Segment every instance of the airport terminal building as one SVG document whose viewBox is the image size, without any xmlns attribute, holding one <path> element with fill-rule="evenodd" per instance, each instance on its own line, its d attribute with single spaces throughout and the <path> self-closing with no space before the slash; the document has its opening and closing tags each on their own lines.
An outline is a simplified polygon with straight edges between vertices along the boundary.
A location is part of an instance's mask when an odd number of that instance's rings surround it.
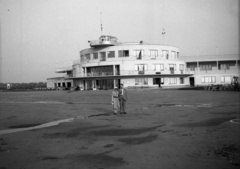
<svg viewBox="0 0 240 169">
<path fill-rule="evenodd" d="M 78 88 L 82 90 L 111 89 L 115 86 L 119 87 L 122 82 L 125 87 L 132 88 L 163 88 L 178 87 L 200 86 L 212 84 L 230 84 L 234 76 L 239 76 L 240 68 L 240 59 L 239 55 L 203 56 L 195 56 L 181 57 L 179 48 L 174 46 L 165 45 L 149 44 L 142 41 L 134 43 L 120 43 L 116 37 L 107 35 L 108 36 L 103 35 L 97 40 L 89 41 L 90 47 L 81 51 L 80 54 L 79 59 L 73 62 L 73 65 L 67 68 L 57 69 L 56 72 L 66 74 L 62 77 L 47 78 L 47 87 L 52 89 L 63 88 Z"/>
</svg>

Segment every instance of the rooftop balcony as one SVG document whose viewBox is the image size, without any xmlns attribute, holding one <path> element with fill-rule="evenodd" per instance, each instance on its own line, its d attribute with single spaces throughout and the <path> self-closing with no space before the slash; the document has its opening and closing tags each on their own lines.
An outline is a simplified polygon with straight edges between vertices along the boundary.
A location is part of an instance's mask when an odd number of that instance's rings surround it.
<svg viewBox="0 0 240 169">
<path fill-rule="evenodd" d="M 117 44 L 118 42 L 117 43 L 117 38 L 113 36 L 107 35 L 102 35 L 98 40 L 88 41 L 89 42 L 91 47 L 102 47 L 113 46 Z"/>
</svg>

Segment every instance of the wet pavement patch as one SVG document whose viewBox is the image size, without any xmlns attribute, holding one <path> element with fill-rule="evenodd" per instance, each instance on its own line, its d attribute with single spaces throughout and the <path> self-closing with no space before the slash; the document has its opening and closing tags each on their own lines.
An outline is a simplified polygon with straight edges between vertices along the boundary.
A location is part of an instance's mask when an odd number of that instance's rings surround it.
<svg viewBox="0 0 240 169">
<path fill-rule="evenodd" d="M 89 168 L 93 167 L 97 168 L 106 167 L 122 166 L 123 165 L 128 164 L 123 158 L 119 157 L 115 157 L 102 153 L 100 154 L 86 154 L 74 155 L 76 154 L 70 155 L 68 155 L 64 158 L 72 161 L 74 161 L 73 162 L 81 164 L 83 168 L 83 166 L 87 166 Z"/>
<path fill-rule="evenodd" d="M 89 130 L 102 128 L 106 127 L 110 127 L 110 125 L 107 125 L 103 126 L 92 126 L 86 127 L 76 128 L 68 131 L 55 133 L 46 133 L 41 137 L 48 138 L 73 138 L 77 137 L 81 135 L 86 135 Z"/>
<path fill-rule="evenodd" d="M 61 158 L 52 156 L 45 156 L 47 157 L 43 157 L 42 160 L 59 160 Z"/>
<path fill-rule="evenodd" d="M 175 127 L 204 127 L 213 126 L 217 126 L 223 123 L 232 119 L 235 119 L 235 117 L 221 117 L 219 118 L 215 118 L 202 121 L 193 123 L 189 123 L 179 124 L 172 125 Z"/>
<path fill-rule="evenodd" d="M 166 125 L 160 125 L 156 126 L 147 128 L 131 129 L 109 129 L 105 130 L 93 131 L 89 132 L 93 135 L 98 136 L 121 136 L 132 135 L 136 135 L 151 131 L 155 130 L 157 128 L 165 126 Z"/>
<path fill-rule="evenodd" d="M 119 141 L 124 143 L 128 145 L 135 145 L 147 143 L 151 142 L 157 139 L 158 135 L 150 135 L 148 136 L 143 137 L 131 138 L 126 138 L 118 139 Z"/>
<path fill-rule="evenodd" d="M 88 118 L 98 116 L 109 116 L 113 113 L 110 112 L 109 113 L 97 114 L 93 115 L 89 115 Z"/>
<path fill-rule="evenodd" d="M 14 129 L 19 128 L 24 128 L 33 127 L 41 125 L 42 124 L 38 123 L 36 124 L 26 124 L 11 126 L 7 128 L 11 128 Z"/>
<path fill-rule="evenodd" d="M 103 147 L 105 148 L 109 148 L 114 146 L 114 144 L 108 144 Z"/>
</svg>

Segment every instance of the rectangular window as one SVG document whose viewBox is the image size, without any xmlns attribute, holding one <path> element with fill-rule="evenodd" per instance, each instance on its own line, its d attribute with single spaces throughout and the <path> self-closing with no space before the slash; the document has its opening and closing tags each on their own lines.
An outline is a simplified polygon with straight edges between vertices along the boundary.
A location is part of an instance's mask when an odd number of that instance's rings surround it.
<svg viewBox="0 0 240 169">
<path fill-rule="evenodd" d="M 135 70 L 138 71 L 144 71 L 148 70 L 148 65 L 146 64 L 136 64 L 135 66 Z"/>
<path fill-rule="evenodd" d="M 100 61 L 106 61 L 106 52 L 100 52 Z"/>
<path fill-rule="evenodd" d="M 108 58 L 114 58 L 115 56 L 115 51 L 108 51 L 107 54 Z"/>
<path fill-rule="evenodd" d="M 161 71 L 165 70 L 164 69 L 164 64 L 154 64 L 153 67 L 154 70 L 158 72 Z"/>
<path fill-rule="evenodd" d="M 169 59 L 169 51 L 165 50 L 162 50 L 162 56 L 167 59 Z"/>
<path fill-rule="evenodd" d="M 119 57 L 129 57 L 129 50 L 120 50 L 118 51 Z"/>
<path fill-rule="evenodd" d="M 176 59 L 176 52 L 175 51 L 171 51 L 171 59 Z"/>
<path fill-rule="evenodd" d="M 230 65 L 228 64 L 219 64 L 219 65 L 218 69 L 221 70 L 229 70 L 230 69 Z"/>
<path fill-rule="evenodd" d="M 180 84 L 184 84 L 184 78 L 182 76 L 180 79 Z"/>
<path fill-rule="evenodd" d="M 177 58 L 179 61 L 179 52 L 177 52 Z"/>
<path fill-rule="evenodd" d="M 135 85 L 148 85 L 148 78 L 136 78 L 135 81 Z"/>
<path fill-rule="evenodd" d="M 90 54 L 86 54 L 85 57 L 87 62 L 88 61 L 90 60 Z"/>
<path fill-rule="evenodd" d="M 134 50 L 134 56 L 138 59 L 140 60 L 140 58 L 141 60 L 144 55 L 144 51 L 142 50 Z"/>
<path fill-rule="evenodd" d="M 221 83 L 231 83 L 231 77 L 229 76 L 222 76 L 221 79 Z"/>
<path fill-rule="evenodd" d="M 184 70 L 184 64 L 180 64 L 180 70 Z"/>
<path fill-rule="evenodd" d="M 189 67 L 190 71 L 195 71 L 195 66 L 194 65 L 190 65 Z"/>
<path fill-rule="evenodd" d="M 201 78 L 201 82 L 204 83 L 216 83 L 216 77 L 214 76 L 204 76 Z"/>
<path fill-rule="evenodd" d="M 169 78 L 169 84 L 177 84 L 177 78 Z"/>
<path fill-rule="evenodd" d="M 83 55 L 81 55 L 81 62 L 84 62 L 85 60 L 85 56 Z"/>
<path fill-rule="evenodd" d="M 200 70 L 204 71 L 207 70 L 212 70 L 212 65 L 200 65 Z"/>
<path fill-rule="evenodd" d="M 156 59 L 156 58 L 158 55 L 158 51 L 156 50 L 149 50 L 149 55 L 151 58 L 152 59 Z"/>
<path fill-rule="evenodd" d="M 169 70 L 176 70 L 176 64 L 169 64 Z"/>
<path fill-rule="evenodd" d="M 98 53 L 93 53 L 93 59 L 98 59 Z"/>
</svg>

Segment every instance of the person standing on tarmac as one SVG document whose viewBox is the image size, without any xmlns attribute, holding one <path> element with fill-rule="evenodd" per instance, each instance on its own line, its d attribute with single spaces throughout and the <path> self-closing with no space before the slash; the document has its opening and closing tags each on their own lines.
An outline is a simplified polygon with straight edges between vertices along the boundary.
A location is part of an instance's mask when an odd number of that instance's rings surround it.
<svg viewBox="0 0 240 169">
<path fill-rule="evenodd" d="M 120 85 L 119 95 L 120 109 L 120 114 L 126 114 L 125 108 L 126 108 L 127 95 L 127 91 L 123 86 L 123 84 Z"/>
</svg>

